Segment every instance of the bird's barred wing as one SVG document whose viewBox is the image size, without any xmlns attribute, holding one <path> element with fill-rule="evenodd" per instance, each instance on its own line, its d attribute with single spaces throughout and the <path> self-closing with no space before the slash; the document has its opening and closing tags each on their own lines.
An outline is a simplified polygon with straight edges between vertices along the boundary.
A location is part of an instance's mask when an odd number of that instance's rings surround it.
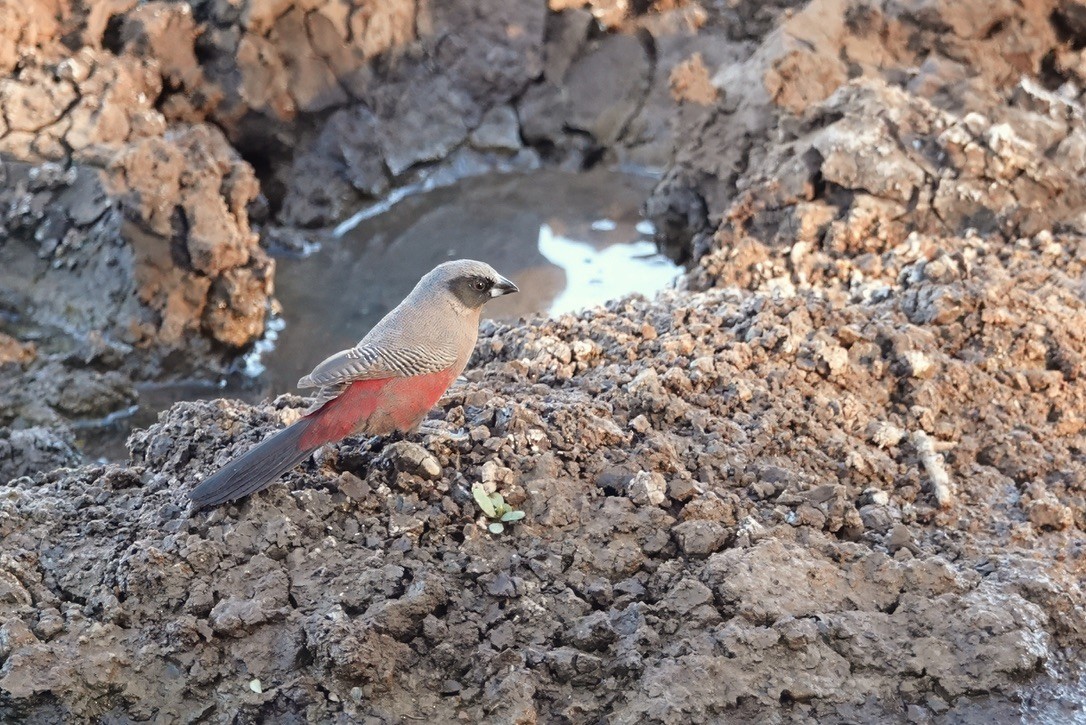
<svg viewBox="0 0 1086 725">
<path fill-rule="evenodd" d="M 456 353 L 451 345 L 423 351 L 419 349 L 389 349 L 362 344 L 331 356 L 316 366 L 312 372 L 299 380 L 298 388 L 335 387 L 358 381 L 397 377 L 409 377 L 437 372 L 447 369 L 456 362 Z"/>
<path fill-rule="evenodd" d="M 414 349 L 391 350 L 372 345 L 361 344 L 331 356 L 318 365 L 312 372 L 299 380 L 298 388 L 318 388 L 306 414 L 319 410 L 325 403 L 338 397 L 354 382 L 399 377 L 409 377 L 433 373 L 448 369 L 456 362 L 457 356 L 452 346 L 434 348 L 425 352 Z"/>
</svg>

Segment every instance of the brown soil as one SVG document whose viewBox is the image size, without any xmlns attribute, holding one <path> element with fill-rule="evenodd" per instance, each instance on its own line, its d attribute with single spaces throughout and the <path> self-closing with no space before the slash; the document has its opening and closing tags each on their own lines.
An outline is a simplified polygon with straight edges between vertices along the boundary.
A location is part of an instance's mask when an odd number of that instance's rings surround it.
<svg viewBox="0 0 1086 725">
<path fill-rule="evenodd" d="M 0 344 L 0 482 L 0 581 L 0 719 L 7 721 L 193 721 L 796 722 L 1077 722 L 1086 717 L 1081 661 L 1086 651 L 1086 231 L 1084 102 L 1086 7 L 1075 1 L 911 3 L 816 0 L 800 10 L 765 3 L 663 3 L 630 16 L 609 3 L 382 4 L 280 3 L 265 16 L 225 3 L 134 3 L 5 9 L 14 51 L 0 50 L 4 167 L 0 309 L 20 318 Z M 581 165 L 599 156 L 612 161 L 666 161 L 667 173 L 646 205 L 664 244 L 693 262 L 678 290 L 558 319 L 484 328 L 473 367 L 435 413 L 457 436 L 342 441 L 264 493 L 214 512 L 188 511 L 184 491 L 230 457 L 297 415 L 306 401 L 290 395 L 257 407 L 225 400 L 179 404 L 130 440 L 127 464 L 77 467 L 65 421 L 129 405 L 131 379 L 161 374 L 181 354 L 192 366 L 214 365 L 261 335 L 273 269 L 250 227 L 250 216 L 282 229 L 335 222 L 362 198 L 441 169 L 486 169 L 499 162 Z M 486 482 L 528 515 L 501 535 L 489 534 L 469 490 Z M 243 159 L 275 138 L 282 143 L 256 171 Z M 63 329 L 31 341 L 19 329 Z"/>
</svg>

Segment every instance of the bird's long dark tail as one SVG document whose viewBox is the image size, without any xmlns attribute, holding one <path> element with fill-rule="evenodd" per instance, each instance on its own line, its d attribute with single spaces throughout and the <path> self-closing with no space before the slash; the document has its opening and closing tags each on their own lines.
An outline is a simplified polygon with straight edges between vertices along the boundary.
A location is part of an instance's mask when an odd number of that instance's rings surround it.
<svg viewBox="0 0 1086 725">
<path fill-rule="evenodd" d="M 300 463 L 319 446 L 307 447 L 302 439 L 313 422 L 313 418 L 304 418 L 270 437 L 235 459 L 194 488 L 188 495 L 198 506 L 214 506 L 243 497 L 261 490 L 272 484 L 282 475 Z"/>
</svg>

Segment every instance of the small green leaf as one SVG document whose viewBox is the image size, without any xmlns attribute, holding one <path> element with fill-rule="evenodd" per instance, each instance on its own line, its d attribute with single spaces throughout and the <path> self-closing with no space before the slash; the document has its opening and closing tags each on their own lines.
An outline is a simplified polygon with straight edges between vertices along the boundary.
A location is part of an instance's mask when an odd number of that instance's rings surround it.
<svg viewBox="0 0 1086 725">
<path fill-rule="evenodd" d="M 475 500 L 485 515 L 491 518 L 496 517 L 496 511 L 489 495 L 481 484 L 475 483 L 472 487 L 472 493 Z"/>
<path fill-rule="evenodd" d="M 500 509 L 506 505 L 503 497 L 500 493 L 496 493 L 491 495 L 491 500 L 494 505 L 495 509 Z"/>
<path fill-rule="evenodd" d="M 254 679 L 249 682 L 249 687 L 253 692 L 261 695 L 263 691 L 261 681 L 258 679 Z"/>
<path fill-rule="evenodd" d="M 506 523 L 513 522 L 523 519 L 525 516 L 525 512 L 518 510 L 512 510 L 505 513 L 500 517 L 501 521 Z"/>
<path fill-rule="evenodd" d="M 492 534 L 501 534 L 504 530 L 504 526 L 500 523 L 494 523 L 489 524 L 488 529 Z"/>
</svg>

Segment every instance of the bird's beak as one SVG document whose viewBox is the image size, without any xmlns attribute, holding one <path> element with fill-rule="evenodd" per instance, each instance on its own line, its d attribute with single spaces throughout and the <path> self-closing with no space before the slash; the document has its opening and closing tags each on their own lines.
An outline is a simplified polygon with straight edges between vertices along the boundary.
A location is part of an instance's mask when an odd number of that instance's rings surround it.
<svg viewBox="0 0 1086 725">
<path fill-rule="evenodd" d="M 499 276 L 498 281 L 491 289 L 490 294 L 491 298 L 494 298 L 513 293 L 519 292 L 519 288 L 511 281 L 503 277 Z"/>
</svg>

